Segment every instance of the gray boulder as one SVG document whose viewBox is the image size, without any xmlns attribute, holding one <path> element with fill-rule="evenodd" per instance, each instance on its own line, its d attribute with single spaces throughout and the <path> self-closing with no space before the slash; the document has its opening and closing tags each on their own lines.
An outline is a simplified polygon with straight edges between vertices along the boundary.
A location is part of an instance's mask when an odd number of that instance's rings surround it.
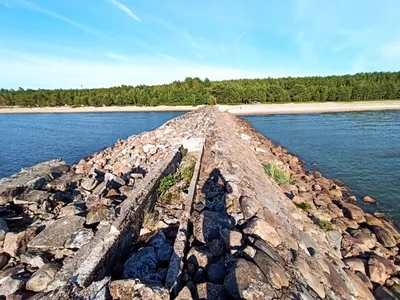
<svg viewBox="0 0 400 300">
<path fill-rule="evenodd" d="M 125 262 L 123 273 L 123 277 L 126 279 L 140 279 L 143 283 L 143 281 L 147 281 L 149 275 L 157 273 L 157 258 L 156 253 L 154 247 L 144 247 Z"/>
</svg>

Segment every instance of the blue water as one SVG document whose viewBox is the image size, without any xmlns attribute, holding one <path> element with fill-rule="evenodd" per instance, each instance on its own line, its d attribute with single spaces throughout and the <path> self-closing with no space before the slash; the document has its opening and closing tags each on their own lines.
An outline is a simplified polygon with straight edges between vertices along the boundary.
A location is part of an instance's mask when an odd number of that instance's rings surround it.
<svg viewBox="0 0 400 300">
<path fill-rule="evenodd" d="M 244 116 L 258 131 L 278 144 L 287 146 L 289 151 L 306 161 L 306 168 L 310 170 L 319 170 L 327 177 L 340 180 L 350 187 L 356 196 L 370 195 L 379 202 L 375 205 L 365 205 L 361 203 L 367 211 L 384 211 L 400 223 L 400 150 L 400 111 L 344 113 L 320 114 Z M 124 139 L 131 135 L 151 130 L 182 113 L 178 112 L 156 112 L 152 113 L 97 113 L 0 115 L 0 179 L 19 171 L 23 167 L 28 167 L 45 160 L 61 157 L 71 165 L 80 159 L 115 143 L 117 139 Z M 315 167 L 310 164 L 319 164 Z"/>
<path fill-rule="evenodd" d="M 139 112 L 135 113 L 90 113 L 58 114 L 0 114 L 0 178 L 8 176 L 17 172 L 22 168 L 31 166 L 45 160 L 61 157 L 70 164 L 77 163 L 80 159 L 114 144 L 119 139 L 124 139 L 131 135 L 155 129 L 167 121 L 182 114 L 182 112 Z"/>
<path fill-rule="evenodd" d="M 323 114 L 243 116 L 243 118 L 252 124 L 260 133 L 281 145 L 287 146 L 289 151 L 297 155 L 306 162 L 306 169 L 311 170 L 319 170 L 325 177 L 341 180 L 352 189 L 352 193 L 359 198 L 358 203 L 367 211 L 373 212 L 378 210 L 386 213 L 400 225 L 400 111 L 381 111 L 379 112 L 336 113 Z M 377 204 L 365 204 L 359 199 L 365 195 L 369 195 L 377 200 Z M 314 162 L 318 166 L 311 166 Z"/>
</svg>

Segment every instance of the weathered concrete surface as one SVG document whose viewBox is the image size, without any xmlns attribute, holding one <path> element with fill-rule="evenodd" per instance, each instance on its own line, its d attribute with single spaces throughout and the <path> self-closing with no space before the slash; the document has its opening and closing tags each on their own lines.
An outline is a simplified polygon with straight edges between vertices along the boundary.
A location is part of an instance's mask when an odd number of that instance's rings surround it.
<svg viewBox="0 0 400 300">
<path fill-rule="evenodd" d="M 150 299 L 189 298 L 224 299 L 367 299 L 397 297 L 400 285 L 399 250 L 400 235 L 391 223 L 366 213 L 354 203 L 354 199 L 341 183 L 325 178 L 318 172 L 305 171 L 299 159 L 259 134 L 247 123 L 227 113 L 223 113 L 212 107 L 207 107 L 170 121 L 154 131 L 130 138 L 91 156 L 71 168 L 59 160 L 44 163 L 9 178 L 0 180 L 0 208 L 4 241 L 0 241 L 0 281 L 10 286 L 6 291 L 2 286 L 0 290 L 8 295 L 28 295 L 38 299 L 93 299 Z M 180 144 L 198 154 L 189 185 L 183 179 L 189 171 L 180 166 L 186 154 L 176 149 Z M 153 251 L 151 272 L 141 279 L 137 272 L 143 266 L 138 263 L 136 254 L 147 247 Z M 290 184 L 277 184 L 266 173 L 264 165 L 274 163 L 290 177 Z M 180 180 L 172 181 L 167 194 L 159 190 L 161 179 L 172 173 Z M 90 216 L 100 206 L 105 214 L 95 220 Z M 126 280 L 121 280 L 124 268 L 131 268 Z"/>
</svg>

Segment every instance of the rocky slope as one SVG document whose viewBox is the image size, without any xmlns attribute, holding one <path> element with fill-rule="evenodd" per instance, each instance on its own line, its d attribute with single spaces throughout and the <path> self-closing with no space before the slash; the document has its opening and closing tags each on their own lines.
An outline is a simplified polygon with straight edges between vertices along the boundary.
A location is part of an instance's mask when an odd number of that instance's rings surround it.
<svg viewBox="0 0 400 300">
<path fill-rule="evenodd" d="M 341 183 L 324 177 L 318 172 L 305 171 L 299 159 L 259 134 L 244 121 L 210 106 L 172 120 L 154 131 L 129 138 L 70 167 L 60 160 L 43 163 L 0 182 L 0 294 L 10 299 L 27 299 L 61 298 L 61 290 L 53 283 L 71 259 L 100 234 L 103 224 L 112 224 L 124 211 L 124 204 L 144 189 L 142 182 L 180 145 L 192 149 L 198 138 L 205 138 L 205 143 L 198 181 L 194 180 L 195 193 L 189 198 L 193 168 L 196 159 L 185 153 L 177 170 L 158 184 L 155 204 L 145 212 L 139 236 L 130 246 L 130 255 L 119 261 L 109 273 L 82 285 L 71 276 L 65 280 L 70 282 L 67 298 L 102 299 L 377 299 L 400 299 L 399 252 L 400 235 L 392 224 L 380 216 L 366 213 L 354 203 L 355 199 Z M 268 165 L 281 169 L 288 180 L 275 183 L 266 170 Z M 177 264 L 178 279 L 171 281 L 169 275 L 174 260 Z"/>
</svg>

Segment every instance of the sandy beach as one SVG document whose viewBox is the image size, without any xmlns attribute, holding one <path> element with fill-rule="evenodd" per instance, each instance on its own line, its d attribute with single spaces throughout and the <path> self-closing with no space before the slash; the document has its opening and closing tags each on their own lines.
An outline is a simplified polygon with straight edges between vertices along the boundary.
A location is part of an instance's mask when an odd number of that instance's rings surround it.
<svg viewBox="0 0 400 300">
<path fill-rule="evenodd" d="M 366 111 L 391 110 L 400 110 L 400 100 L 392 101 L 371 101 L 349 102 L 304 103 L 265 104 L 235 105 L 217 105 L 221 111 L 227 111 L 231 113 L 239 115 L 260 114 L 289 114 L 312 113 L 335 112 Z M 101 112 L 153 112 L 176 111 L 192 111 L 202 106 L 164 106 L 148 107 L 126 106 L 90 107 L 75 107 L 63 106 L 61 107 L 38 107 L 32 108 L 14 107 L 0 108 L 0 114 L 14 114 L 37 113 L 78 113 Z"/>
</svg>

